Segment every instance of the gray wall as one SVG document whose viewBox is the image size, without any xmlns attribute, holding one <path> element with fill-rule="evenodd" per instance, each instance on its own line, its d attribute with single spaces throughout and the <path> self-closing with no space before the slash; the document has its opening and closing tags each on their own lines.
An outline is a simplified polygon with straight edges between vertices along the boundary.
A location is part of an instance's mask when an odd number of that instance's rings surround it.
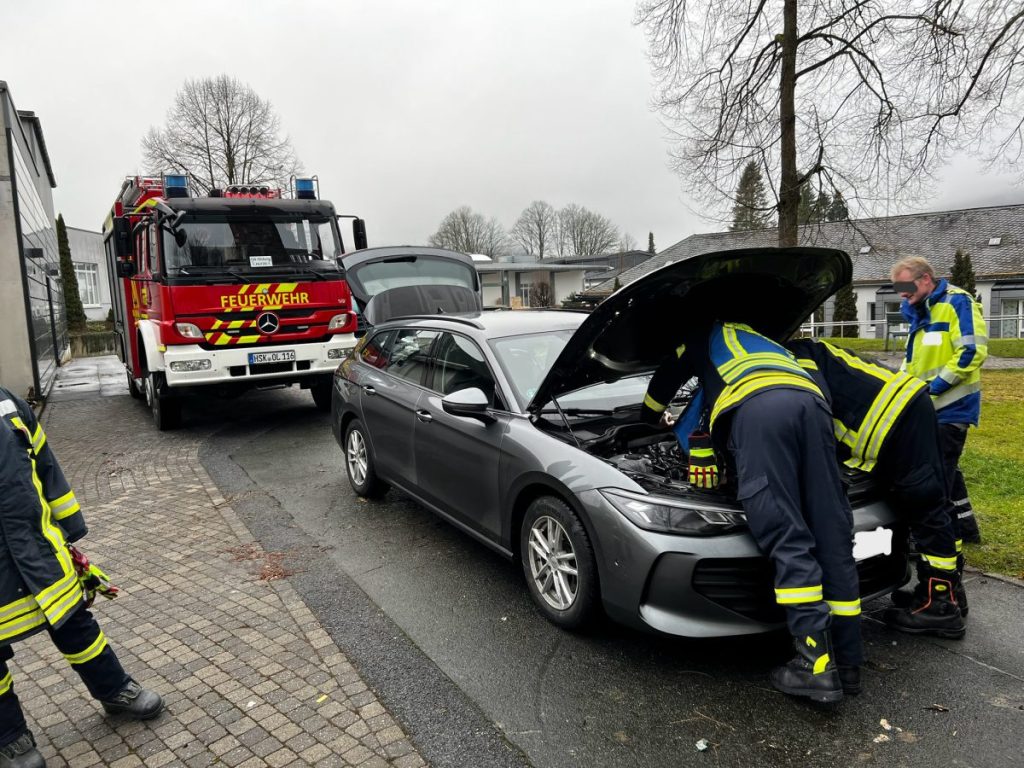
<svg viewBox="0 0 1024 768">
<path fill-rule="evenodd" d="M 110 293 L 102 233 L 76 228 L 68 226 L 67 230 L 72 261 L 76 264 L 96 264 L 97 302 L 87 303 L 82 279 L 78 281 L 84 309 L 89 320 L 105 320 L 111 307 Z"/>
</svg>

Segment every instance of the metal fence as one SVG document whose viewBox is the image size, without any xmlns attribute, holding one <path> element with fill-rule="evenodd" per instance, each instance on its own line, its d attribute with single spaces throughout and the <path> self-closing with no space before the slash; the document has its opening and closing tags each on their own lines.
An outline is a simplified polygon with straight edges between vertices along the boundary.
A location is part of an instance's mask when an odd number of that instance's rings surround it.
<svg viewBox="0 0 1024 768">
<path fill-rule="evenodd" d="M 891 345 L 903 346 L 910 326 L 904 322 L 894 322 L 887 320 L 868 320 L 866 321 L 825 321 L 819 322 L 809 321 L 802 324 L 798 332 L 798 336 L 815 338 L 826 337 L 850 337 L 884 339 L 887 347 Z M 984 318 L 989 330 L 989 338 L 1024 338 L 1024 315 L 994 315 Z"/>
</svg>

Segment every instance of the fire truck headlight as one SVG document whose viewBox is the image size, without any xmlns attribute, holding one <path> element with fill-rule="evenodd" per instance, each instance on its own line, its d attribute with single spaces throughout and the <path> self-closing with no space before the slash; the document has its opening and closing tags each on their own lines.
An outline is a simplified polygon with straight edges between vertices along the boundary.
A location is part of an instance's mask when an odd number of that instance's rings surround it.
<svg viewBox="0 0 1024 768">
<path fill-rule="evenodd" d="M 211 369 L 211 360 L 207 359 L 200 359 L 196 360 L 174 361 L 169 364 L 170 370 L 176 372 L 191 372 L 209 370 Z"/>
<path fill-rule="evenodd" d="M 176 323 L 175 326 L 178 333 L 185 338 L 200 339 L 204 338 L 202 331 L 195 325 L 190 323 L 189 323 Z"/>
<path fill-rule="evenodd" d="M 351 316 L 349 312 L 343 314 L 339 314 L 332 317 L 329 322 L 328 329 L 330 331 L 344 328 L 350 321 Z"/>
</svg>

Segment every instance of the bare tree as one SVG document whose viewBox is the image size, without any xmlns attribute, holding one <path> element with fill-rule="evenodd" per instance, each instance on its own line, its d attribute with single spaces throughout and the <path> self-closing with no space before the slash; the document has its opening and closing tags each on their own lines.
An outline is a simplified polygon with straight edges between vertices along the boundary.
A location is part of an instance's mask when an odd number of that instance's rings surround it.
<svg viewBox="0 0 1024 768">
<path fill-rule="evenodd" d="M 1019 0 L 824 0 L 802 3 L 792 0 L 642 0 L 635 18 L 645 26 L 658 88 L 654 102 L 675 129 L 674 169 L 687 175 L 699 199 L 716 207 L 728 198 L 742 169 L 751 162 L 763 170 L 779 213 L 779 245 L 796 245 L 800 189 L 805 183 L 870 208 L 874 202 L 905 199 L 927 189 L 932 171 L 948 154 L 978 135 L 975 127 L 994 127 L 1009 115 L 1011 143 L 1019 160 L 1024 138 L 1024 111 L 1009 106 L 1019 103 L 1024 58 L 1021 54 L 1024 12 Z"/>
<path fill-rule="evenodd" d="M 544 259 L 546 251 L 549 255 L 556 239 L 557 221 L 557 214 L 554 208 L 547 202 L 538 200 L 531 203 L 522 213 L 516 223 L 510 231 L 511 238 L 521 245 L 530 257 L 535 255 L 540 259 Z"/>
<path fill-rule="evenodd" d="M 507 246 L 507 236 L 499 221 L 495 218 L 487 219 L 484 215 L 475 212 L 468 206 L 463 206 L 451 212 L 443 219 L 436 232 L 427 239 L 430 245 L 471 254 L 475 253 L 484 254 L 493 258 L 502 254 Z"/>
<path fill-rule="evenodd" d="M 142 141 L 144 163 L 150 172 L 173 171 L 187 173 L 201 193 L 230 184 L 268 184 L 284 188 L 292 176 L 302 171 L 287 135 L 282 135 L 280 119 L 270 103 L 262 98 L 249 86 L 232 77 L 221 75 L 214 78 L 187 80 L 177 95 L 162 128 L 152 127 Z"/>
<path fill-rule="evenodd" d="M 619 239 L 618 247 L 621 252 L 627 252 L 636 249 L 637 243 L 636 239 L 631 234 L 623 232 Z"/>
<path fill-rule="evenodd" d="M 601 215 L 575 204 L 569 204 L 560 210 L 558 215 L 560 236 L 563 240 L 563 248 L 568 251 L 568 255 L 579 255 L 588 256 L 607 252 L 619 242 L 619 231 L 612 222 Z"/>
</svg>

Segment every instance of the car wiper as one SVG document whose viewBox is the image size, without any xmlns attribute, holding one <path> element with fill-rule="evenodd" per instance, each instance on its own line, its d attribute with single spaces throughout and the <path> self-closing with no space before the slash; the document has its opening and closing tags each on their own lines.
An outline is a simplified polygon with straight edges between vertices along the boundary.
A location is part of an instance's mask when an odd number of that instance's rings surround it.
<svg viewBox="0 0 1024 768">
<path fill-rule="evenodd" d="M 606 409 L 565 408 L 567 409 L 557 408 L 552 409 L 542 409 L 539 413 L 555 413 L 564 414 L 570 416 L 599 415 L 613 415 L 615 411 Z"/>
</svg>

